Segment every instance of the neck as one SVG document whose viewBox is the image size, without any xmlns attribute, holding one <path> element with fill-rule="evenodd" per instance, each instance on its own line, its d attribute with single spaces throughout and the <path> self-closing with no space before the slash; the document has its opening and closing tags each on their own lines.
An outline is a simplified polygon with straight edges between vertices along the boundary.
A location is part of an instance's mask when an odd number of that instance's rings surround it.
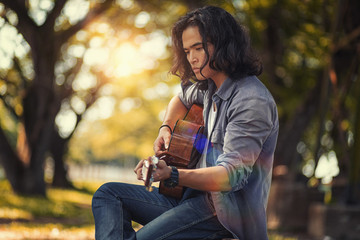
<svg viewBox="0 0 360 240">
<path fill-rule="evenodd" d="M 214 82 L 218 90 L 220 88 L 223 83 L 228 77 L 225 73 L 221 72 L 220 71 L 217 75 L 212 78 L 212 79 Z"/>
</svg>

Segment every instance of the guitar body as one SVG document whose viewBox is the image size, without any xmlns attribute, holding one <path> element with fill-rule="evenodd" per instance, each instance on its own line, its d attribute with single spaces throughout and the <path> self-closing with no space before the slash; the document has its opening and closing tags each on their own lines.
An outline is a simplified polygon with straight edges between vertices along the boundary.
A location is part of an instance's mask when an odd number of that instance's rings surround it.
<svg viewBox="0 0 360 240">
<path fill-rule="evenodd" d="M 201 156 L 202 151 L 204 142 L 203 133 L 204 128 L 203 113 L 202 115 L 203 108 L 198 105 L 193 105 L 187 113 L 183 120 L 178 120 L 174 127 L 169 146 L 168 150 L 163 154 L 157 157 L 160 159 L 165 161 L 167 165 L 174 166 L 180 169 L 195 168 L 196 165 Z M 183 191 L 183 186 L 178 186 L 174 188 L 169 188 L 165 187 L 163 181 L 161 181 L 159 187 L 159 192 L 165 195 L 177 198 L 181 198 Z"/>
</svg>

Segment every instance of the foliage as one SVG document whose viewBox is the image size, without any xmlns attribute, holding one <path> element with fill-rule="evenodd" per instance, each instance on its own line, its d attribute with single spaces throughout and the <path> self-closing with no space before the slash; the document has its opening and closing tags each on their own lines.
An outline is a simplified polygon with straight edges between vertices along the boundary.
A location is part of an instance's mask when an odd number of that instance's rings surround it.
<svg viewBox="0 0 360 240">
<path fill-rule="evenodd" d="M 46 198 L 39 196 L 22 196 L 12 193 L 9 182 L 1 179 L 0 184 L 0 192 L 2 197 L 0 200 L 0 215 L 1 223 L 0 227 L 1 237 L 9 239 L 44 239 L 44 237 L 48 239 L 57 239 L 59 236 L 68 239 L 93 239 L 94 231 L 93 218 L 90 206 L 92 194 L 100 183 L 95 183 L 91 186 L 87 187 L 83 184 L 78 184 L 79 190 L 74 189 L 70 190 L 51 188 L 48 190 Z"/>
<path fill-rule="evenodd" d="M 128 156 L 132 155 L 139 159 L 153 154 L 152 146 L 162 120 L 162 116 L 171 97 L 180 92 L 179 79 L 168 74 L 171 62 L 170 29 L 172 24 L 179 17 L 188 11 L 192 4 L 183 1 L 167 2 L 162 3 L 161 9 L 147 9 L 150 19 L 145 25 L 139 28 L 131 20 L 129 26 L 123 27 L 113 26 L 118 35 L 129 34 L 125 39 L 118 39 L 120 47 L 129 43 L 140 53 L 145 49 L 149 50 L 162 51 L 157 45 L 150 45 L 143 41 L 152 37 L 154 31 L 162 34 L 167 39 L 164 43 L 165 51 L 163 55 L 157 59 L 154 68 L 129 75 L 114 77 L 109 84 L 111 91 L 108 96 L 115 100 L 110 117 L 93 121 L 85 117 L 83 122 L 71 141 L 69 160 L 74 161 L 111 161 L 115 159 L 119 162 L 128 161 Z M 215 5 L 220 5 L 233 10 L 232 4 L 227 0 L 221 3 L 213 1 Z M 127 55 L 123 55 L 119 61 L 123 64 L 133 59 Z M 129 10 L 139 16 L 137 1 Z M 113 39 L 115 35 L 108 35 L 104 39 Z M 134 63 L 127 68 L 131 69 L 138 64 Z M 203 5 L 205 1 L 199 1 L 197 6 Z M 157 4 L 154 2 L 152 7 L 156 8 Z M 114 25 L 114 18 L 109 24 Z M 137 58 L 137 62 L 142 60 Z"/>
<path fill-rule="evenodd" d="M 359 27 L 360 23 L 354 9 L 358 9 L 358 3 L 354 1 L 346 1 L 342 2 L 317 0 L 313 1 L 237 1 L 237 6 L 243 9 L 236 14 L 248 25 L 254 43 L 262 56 L 264 61 L 264 73 L 261 77 L 275 97 L 278 105 L 280 120 L 280 132 L 275 161 L 275 176 L 277 172 L 276 166 L 286 166 L 293 180 L 304 171 L 307 177 L 314 176 L 319 159 L 335 152 L 341 177 L 345 176 L 351 168 L 349 164 L 351 158 L 356 161 L 349 153 L 353 151 L 355 128 L 356 100 L 359 96 L 355 90 L 359 80 L 358 63 L 359 54 L 356 47 L 359 41 Z M 315 177 L 322 178 L 324 183 L 331 182 L 332 177 Z"/>
<path fill-rule="evenodd" d="M 23 196 L 14 194 L 11 190 L 8 181 L 1 180 L 0 185 L 0 190 L 2 197 L 0 201 L 1 211 L 0 209 L 2 219 L 20 219 L 28 221 L 32 221 L 38 219 L 54 218 L 59 220 L 64 219 L 70 219 L 81 224 L 89 224 L 93 222 L 93 218 L 90 210 L 92 194 L 95 190 L 87 191 L 81 190 L 83 191 L 75 190 L 50 188 L 47 193 L 47 197 L 37 196 Z"/>
</svg>

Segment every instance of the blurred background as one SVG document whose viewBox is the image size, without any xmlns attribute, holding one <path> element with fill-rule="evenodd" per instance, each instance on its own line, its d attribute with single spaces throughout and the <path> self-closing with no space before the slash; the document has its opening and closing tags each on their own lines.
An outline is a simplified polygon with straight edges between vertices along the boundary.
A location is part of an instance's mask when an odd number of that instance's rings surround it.
<svg viewBox="0 0 360 240">
<path fill-rule="evenodd" d="M 360 239 L 360 81 L 359 77 L 360 57 L 360 0 L 249 0 L 199 1 L 110 0 L 0 0 L 0 239 L 93 239 L 93 221 L 90 208 L 92 193 L 103 183 L 109 181 L 137 182 L 132 170 L 139 160 L 153 154 L 152 148 L 168 102 L 180 90 L 179 79 L 168 73 L 172 60 L 170 32 L 173 23 L 188 11 L 206 5 L 223 7 L 248 28 L 253 45 L 263 60 L 264 70 L 260 78 L 269 89 L 277 102 L 280 121 L 280 130 L 273 171 L 273 179 L 268 208 L 268 223 L 270 239 Z"/>
</svg>

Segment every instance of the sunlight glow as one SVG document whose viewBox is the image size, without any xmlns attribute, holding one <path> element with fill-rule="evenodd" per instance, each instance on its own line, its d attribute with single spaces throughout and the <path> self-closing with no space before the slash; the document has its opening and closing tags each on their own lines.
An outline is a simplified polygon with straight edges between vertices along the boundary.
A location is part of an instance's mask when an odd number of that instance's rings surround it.
<svg viewBox="0 0 360 240">
<path fill-rule="evenodd" d="M 160 82 L 152 88 L 147 88 L 143 93 L 144 98 L 150 100 L 159 98 L 163 97 L 167 97 L 170 95 L 169 86 L 166 84 L 162 82 Z"/>
<path fill-rule="evenodd" d="M 111 63 L 112 67 L 110 66 L 106 71 L 106 75 L 120 78 L 128 76 L 134 74 L 138 74 L 147 69 L 152 69 L 156 67 L 157 63 L 156 59 L 160 59 L 166 55 L 166 47 L 168 43 L 168 39 L 163 32 L 159 31 L 148 35 L 149 36 L 140 36 L 135 39 L 135 43 L 141 46 L 137 47 L 134 43 L 128 42 L 124 42 L 118 47 L 113 51 L 108 50 L 110 55 L 109 63 Z M 91 58 L 95 57 L 99 58 L 99 54 L 93 54 Z"/>
<path fill-rule="evenodd" d="M 100 97 L 93 105 L 91 108 L 86 111 L 84 119 L 91 121 L 96 121 L 96 120 L 109 118 L 112 115 L 116 101 L 113 97 L 105 96 L 104 97 Z"/>
<path fill-rule="evenodd" d="M 89 44 L 90 48 L 97 48 L 101 47 L 104 42 L 104 39 L 100 37 L 92 37 Z"/>
<path fill-rule="evenodd" d="M 76 115 L 72 110 L 68 109 L 61 109 L 59 113 L 56 117 L 55 122 L 59 129 L 59 132 L 60 136 L 64 138 L 69 136 L 73 131 L 75 127 L 76 121 Z"/>
<path fill-rule="evenodd" d="M 45 11 L 49 11 L 53 8 L 54 4 L 54 2 L 50 0 L 30 0 L 29 3 L 31 8 L 33 9 Z"/>
<path fill-rule="evenodd" d="M 46 19 L 47 15 L 48 12 L 52 9 L 54 5 L 54 1 L 48 0 L 30 0 L 29 3 L 29 14 L 38 25 L 40 25 L 44 23 Z"/>
<path fill-rule="evenodd" d="M 11 10 L 9 10 L 6 12 L 6 16 L 10 24 L 16 26 L 18 23 L 18 18 L 16 14 L 16 13 Z"/>
<path fill-rule="evenodd" d="M 84 63 L 89 66 L 100 68 L 109 78 L 120 78 L 127 77 L 133 74 L 138 74 L 148 69 L 152 69 L 156 67 L 158 63 L 157 60 L 168 56 L 167 48 L 166 48 L 169 43 L 169 39 L 163 31 L 155 31 L 147 35 L 139 35 L 132 40 L 134 41 L 128 41 L 131 35 L 131 31 L 125 29 L 117 34 L 115 37 L 108 39 L 100 36 L 92 37 L 89 43 L 89 48 L 79 44 L 69 47 L 69 55 L 76 57 L 81 57 L 83 53 Z M 76 35 L 77 40 L 85 41 L 88 37 L 85 32 Z M 110 27 L 105 24 L 106 25 L 105 29 Z"/>
<path fill-rule="evenodd" d="M 58 31 L 62 29 L 67 27 L 69 24 L 69 22 L 72 26 L 84 18 L 89 11 L 90 7 L 90 1 L 80 0 L 70 0 L 68 1 L 67 1 L 63 9 L 61 14 L 57 17 L 56 22 L 54 27 L 55 31 Z"/>
<path fill-rule="evenodd" d="M 68 49 L 68 53 L 72 56 L 77 58 L 81 58 L 84 54 L 86 49 L 85 49 L 84 45 L 80 44 L 73 44 L 75 45 L 71 45 Z"/>
<path fill-rule="evenodd" d="M 127 10 L 131 9 L 134 5 L 134 4 L 133 0 L 116 0 L 116 3 L 122 7 L 123 9 Z"/>
<path fill-rule="evenodd" d="M 88 12 L 90 8 L 90 3 L 89 1 L 81 0 L 71 0 L 67 2 L 63 10 L 63 13 L 67 16 L 69 21 L 72 25 L 76 23 L 80 20 L 83 19 Z"/>
<path fill-rule="evenodd" d="M 106 84 L 102 86 L 99 90 L 99 95 L 103 96 L 106 95 L 111 95 L 113 92 L 113 86 L 110 84 Z"/>
<path fill-rule="evenodd" d="M 327 154 L 323 154 L 320 158 L 318 164 L 318 165 L 315 171 L 315 177 L 317 178 L 321 178 L 323 184 L 327 184 L 331 183 L 332 179 L 339 174 L 338 160 L 337 159 L 336 154 L 333 150 Z"/>
<path fill-rule="evenodd" d="M 126 98 L 122 100 L 119 106 L 120 110 L 124 113 L 126 113 L 130 111 L 135 108 L 137 108 L 141 106 L 141 99 L 139 98 Z"/>
<path fill-rule="evenodd" d="M 239 9 L 243 9 L 246 5 L 246 0 L 234 0 L 232 1 L 234 6 L 235 6 Z"/>
<path fill-rule="evenodd" d="M 142 60 L 140 55 L 136 48 L 130 43 L 124 43 L 124 44 L 119 47 L 119 48 L 115 50 L 115 56 L 114 63 L 116 67 L 114 74 L 117 77 L 123 77 L 128 76 L 132 74 L 140 73 L 142 69 L 141 62 L 142 64 Z"/>
<path fill-rule="evenodd" d="M 70 102 L 71 106 L 77 114 L 82 114 L 86 109 L 86 105 L 84 101 L 79 97 L 78 96 L 74 96 L 72 97 Z"/>
<path fill-rule="evenodd" d="M 136 16 L 135 21 L 135 25 L 137 28 L 141 28 L 145 27 L 150 20 L 150 14 L 144 11 L 141 12 Z"/>
<path fill-rule="evenodd" d="M 75 91 L 86 90 L 91 88 L 95 86 L 97 82 L 97 80 L 95 76 L 90 73 L 85 71 L 81 71 L 76 78 L 73 83 L 72 86 Z"/>
<path fill-rule="evenodd" d="M 86 41 L 88 36 L 88 32 L 84 31 L 85 30 L 82 30 L 78 31 L 75 35 L 76 39 L 79 41 Z"/>
<path fill-rule="evenodd" d="M 171 90 L 171 94 L 173 95 L 177 95 L 181 90 L 182 92 L 182 88 L 180 83 L 178 84 L 177 84 L 173 86 L 172 86 Z"/>
<path fill-rule="evenodd" d="M 310 178 L 314 173 L 315 163 L 313 159 L 312 159 L 308 161 L 307 161 L 305 165 L 302 168 L 302 172 L 306 177 Z"/>
<path fill-rule="evenodd" d="M 110 25 L 104 22 L 100 22 L 96 24 L 96 30 L 99 34 L 100 33 L 104 34 L 110 31 L 112 31 L 111 27 L 109 26 Z"/>
<path fill-rule="evenodd" d="M 149 40 L 141 44 L 140 49 L 141 53 L 146 54 L 144 55 L 151 56 L 156 58 L 160 58 L 165 54 L 166 50 L 165 46 L 168 44 L 169 40 L 161 31 L 157 31 L 159 32 L 154 32 L 149 35 Z"/>
<path fill-rule="evenodd" d="M 102 65 L 107 63 L 109 56 L 109 49 L 105 48 L 91 48 L 87 49 L 84 55 L 84 63 L 90 66 Z"/>
<path fill-rule="evenodd" d="M 12 63 L 11 59 L 13 58 L 14 54 L 14 49 L 17 47 L 18 43 L 16 40 L 17 36 L 17 30 L 13 27 L 7 24 L 4 24 L 0 29 L 0 40 L 1 44 L 0 59 L 0 68 L 10 68 Z"/>
<path fill-rule="evenodd" d="M 4 95 L 6 93 L 7 89 L 7 85 L 1 81 L 0 84 L 0 95 Z"/>
</svg>

